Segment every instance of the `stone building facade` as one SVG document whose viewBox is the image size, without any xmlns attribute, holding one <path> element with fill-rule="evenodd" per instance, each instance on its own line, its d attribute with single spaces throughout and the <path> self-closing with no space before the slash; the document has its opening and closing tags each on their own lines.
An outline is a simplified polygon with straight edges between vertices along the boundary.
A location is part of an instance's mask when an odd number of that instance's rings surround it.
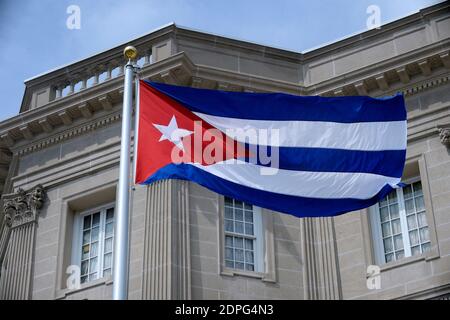
<svg viewBox="0 0 450 320">
<path fill-rule="evenodd" d="M 386 25 L 304 53 L 298 53 L 191 30 L 171 24 L 129 42 L 139 50 L 140 78 L 154 81 L 210 89 L 258 92 L 283 92 L 300 95 L 357 95 L 384 96 L 403 92 L 408 110 L 408 137 L 407 160 L 404 175 L 405 187 L 374 207 L 331 218 L 297 218 L 226 199 L 193 183 L 170 180 L 147 186 L 137 186 L 132 189 L 129 280 L 129 299 L 448 299 L 450 291 L 450 8 L 448 3 L 441 3 Z M 110 299 L 112 291 L 111 269 L 114 211 L 119 162 L 121 106 L 123 91 L 123 45 L 24 81 L 26 87 L 19 115 L 0 122 L 0 185 L 1 198 L 0 229 L 0 299 Z M 81 287 L 72 287 L 78 278 Z"/>
</svg>

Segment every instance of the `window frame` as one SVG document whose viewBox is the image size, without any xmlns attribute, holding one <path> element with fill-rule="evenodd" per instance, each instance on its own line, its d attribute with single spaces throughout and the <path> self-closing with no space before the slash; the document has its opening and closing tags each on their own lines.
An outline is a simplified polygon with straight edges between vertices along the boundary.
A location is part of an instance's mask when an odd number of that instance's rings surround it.
<svg viewBox="0 0 450 320">
<path fill-rule="evenodd" d="M 112 278 L 114 253 L 114 237 L 116 213 L 115 202 L 111 202 L 106 204 L 75 213 L 73 225 L 73 233 L 71 259 L 72 265 L 77 265 L 80 269 L 80 281 L 81 285 L 86 285 L 102 279 Z M 99 239 L 103 239 L 99 241 L 98 254 L 98 278 L 91 280 L 88 279 L 85 283 L 81 283 L 81 254 L 83 235 L 83 230 L 82 225 L 85 216 L 97 213 L 95 212 L 100 212 Z M 109 208 L 114 208 L 114 216 L 112 258 L 111 271 L 111 275 L 104 277 L 104 249 L 106 221 L 106 213 Z"/>
<path fill-rule="evenodd" d="M 417 257 L 418 258 L 431 252 L 432 250 L 428 252 L 422 252 L 418 255 L 412 256 L 407 219 L 404 196 L 402 188 L 395 189 L 397 195 L 401 230 L 403 242 L 404 257 L 400 259 L 396 259 L 388 262 L 386 260 L 381 227 L 381 223 L 379 206 L 379 202 L 372 206 L 369 211 L 370 221 L 373 238 L 375 263 L 379 265 L 383 265 L 401 262 L 403 260 Z M 416 182 L 421 181 L 425 206 L 425 213 L 427 220 L 427 224 L 430 234 L 429 239 L 431 248 L 433 244 L 433 238 L 431 234 L 431 230 L 433 221 L 429 221 L 429 215 L 428 208 L 426 204 L 426 200 L 425 191 L 423 186 L 424 182 L 420 175 L 401 181 L 407 185 L 412 184 Z"/>
<path fill-rule="evenodd" d="M 233 237 L 237 237 L 245 239 L 251 239 L 253 242 L 253 260 L 254 270 L 241 269 L 228 267 L 225 262 L 225 254 L 223 257 L 223 263 L 225 268 L 228 269 L 233 270 L 233 272 L 249 272 L 264 273 L 265 268 L 264 265 L 264 251 L 263 230 L 263 226 L 261 208 L 254 205 L 252 205 L 253 221 L 253 235 L 248 235 L 244 233 L 239 233 L 227 231 L 225 229 L 225 214 L 222 218 L 223 245 L 222 245 L 224 252 L 226 248 L 226 243 L 225 238 L 227 235 Z M 225 203 L 224 202 L 222 207 L 223 211 L 225 207 Z M 236 262 L 235 258 L 233 261 Z"/>
<path fill-rule="evenodd" d="M 261 262 L 261 272 L 249 271 L 229 268 L 225 266 L 225 231 L 224 221 L 225 217 L 224 208 L 224 196 L 217 194 L 218 208 L 219 216 L 217 222 L 217 245 L 219 263 L 218 264 L 218 273 L 223 276 L 232 277 L 237 276 L 241 276 L 259 279 L 264 282 L 271 283 L 276 283 L 276 278 L 275 243 L 273 231 L 273 211 L 254 206 L 254 208 L 258 208 L 261 218 L 261 227 L 259 227 L 261 234 L 259 238 L 261 242 L 259 246 L 260 250 L 259 259 Z"/>
</svg>

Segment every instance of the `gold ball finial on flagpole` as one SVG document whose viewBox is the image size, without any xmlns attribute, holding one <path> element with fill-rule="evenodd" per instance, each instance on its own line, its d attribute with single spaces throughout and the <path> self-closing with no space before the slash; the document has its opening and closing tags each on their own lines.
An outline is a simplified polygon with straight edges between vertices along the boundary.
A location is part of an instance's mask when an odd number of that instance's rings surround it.
<svg viewBox="0 0 450 320">
<path fill-rule="evenodd" d="M 128 46 L 124 49 L 123 53 L 125 57 L 129 60 L 134 60 L 137 56 L 137 49 L 133 46 Z"/>
</svg>

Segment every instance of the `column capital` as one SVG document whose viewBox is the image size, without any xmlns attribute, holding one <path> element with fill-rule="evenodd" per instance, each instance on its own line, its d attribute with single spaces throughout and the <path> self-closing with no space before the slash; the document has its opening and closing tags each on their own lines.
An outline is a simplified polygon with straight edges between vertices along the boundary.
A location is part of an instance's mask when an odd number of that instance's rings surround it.
<svg viewBox="0 0 450 320">
<path fill-rule="evenodd" d="M 5 220 L 8 227 L 15 228 L 28 223 L 36 222 L 38 217 L 39 209 L 41 209 L 46 199 L 46 191 L 42 185 L 38 185 L 33 188 L 26 191 L 20 188 L 15 193 L 5 196 L 3 209 L 5 214 Z"/>
<path fill-rule="evenodd" d="M 441 127 L 438 128 L 439 134 L 439 136 L 441 143 L 447 147 L 450 147 L 450 124 L 449 126 L 445 126 Z"/>
</svg>

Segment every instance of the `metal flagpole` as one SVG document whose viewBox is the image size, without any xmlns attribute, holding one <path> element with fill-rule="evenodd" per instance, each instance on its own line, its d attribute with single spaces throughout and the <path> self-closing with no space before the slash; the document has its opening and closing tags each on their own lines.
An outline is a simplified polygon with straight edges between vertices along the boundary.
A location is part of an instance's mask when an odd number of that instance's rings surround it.
<svg viewBox="0 0 450 320">
<path fill-rule="evenodd" d="M 139 73 L 137 71 L 135 74 L 135 117 L 134 130 L 133 161 L 133 187 L 134 185 L 136 180 L 136 171 L 137 157 L 138 141 L 139 117 L 140 113 L 139 112 L 139 101 L 140 85 L 139 81 L 140 81 Z M 133 190 L 135 190 L 134 186 Z"/>
<path fill-rule="evenodd" d="M 137 56 L 137 49 L 131 46 L 127 46 L 124 50 L 124 54 L 128 61 L 125 67 L 123 102 L 121 137 L 120 166 L 117 200 L 116 208 L 117 208 L 115 231 L 113 278 L 113 300 L 123 300 L 127 299 L 128 283 L 128 267 L 129 213 L 130 175 L 130 141 L 132 113 L 132 95 L 134 67 L 132 62 Z"/>
</svg>

